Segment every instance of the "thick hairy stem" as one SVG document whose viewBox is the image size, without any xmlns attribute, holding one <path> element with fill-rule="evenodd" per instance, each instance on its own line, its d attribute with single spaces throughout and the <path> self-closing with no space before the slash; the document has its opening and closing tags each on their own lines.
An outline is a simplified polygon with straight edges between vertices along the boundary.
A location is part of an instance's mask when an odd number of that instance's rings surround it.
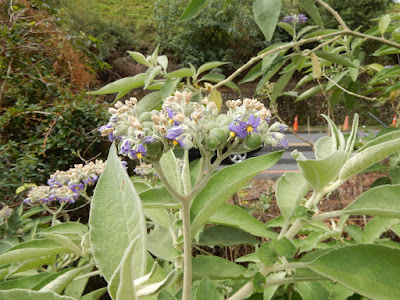
<svg viewBox="0 0 400 300">
<path fill-rule="evenodd" d="M 290 269 L 305 268 L 307 264 L 303 263 L 286 263 L 284 264 L 278 264 L 271 266 L 265 266 L 260 268 L 260 273 L 266 276 L 270 273 L 273 272 L 282 271 Z"/>
<path fill-rule="evenodd" d="M 183 201 L 182 204 L 182 210 L 183 232 L 183 247 L 184 245 L 183 254 L 184 261 L 183 272 L 184 270 L 183 279 L 183 291 L 182 300 L 191 300 L 192 271 L 192 244 L 190 224 L 190 201 Z"/>
<path fill-rule="evenodd" d="M 253 283 L 252 281 L 249 281 L 240 289 L 233 295 L 227 300 L 241 300 L 246 298 L 254 292 L 254 288 Z"/>
<path fill-rule="evenodd" d="M 312 221 L 321 221 L 325 219 L 339 217 L 343 215 L 343 212 L 340 210 L 336 211 L 333 211 L 316 215 L 315 214 L 312 218 Z"/>
<path fill-rule="evenodd" d="M 286 278 L 274 280 L 270 280 L 265 283 L 264 286 L 272 286 L 288 284 L 297 282 L 308 281 L 315 281 L 330 280 L 330 279 L 322 277 L 299 277 L 295 278 Z"/>
</svg>

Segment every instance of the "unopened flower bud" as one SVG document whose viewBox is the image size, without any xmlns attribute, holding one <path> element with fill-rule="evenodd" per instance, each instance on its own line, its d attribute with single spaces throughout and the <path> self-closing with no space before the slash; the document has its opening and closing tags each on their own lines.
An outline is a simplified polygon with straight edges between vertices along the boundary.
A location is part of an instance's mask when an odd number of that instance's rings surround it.
<svg viewBox="0 0 400 300">
<path fill-rule="evenodd" d="M 118 113 L 117 109 L 110 107 L 109 109 L 108 107 L 108 112 L 113 115 Z"/>
<path fill-rule="evenodd" d="M 121 101 L 117 101 L 114 106 L 115 106 L 115 108 L 119 109 L 120 108 L 124 105 L 123 104 Z"/>
</svg>

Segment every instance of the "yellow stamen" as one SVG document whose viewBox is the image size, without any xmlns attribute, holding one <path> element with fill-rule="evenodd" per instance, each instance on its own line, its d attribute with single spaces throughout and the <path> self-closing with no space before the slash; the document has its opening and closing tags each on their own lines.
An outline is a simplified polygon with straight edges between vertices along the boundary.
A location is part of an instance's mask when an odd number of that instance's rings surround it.
<svg viewBox="0 0 400 300">
<path fill-rule="evenodd" d="M 180 143 L 178 141 L 174 140 L 172 141 L 174 142 L 172 142 L 174 146 L 178 145 Z"/>
<path fill-rule="evenodd" d="M 142 155 L 142 153 L 138 152 L 136 155 L 138 159 L 141 159 Z"/>
<path fill-rule="evenodd" d="M 235 137 L 236 135 L 236 133 L 232 131 L 231 130 L 230 135 L 231 137 Z"/>
<path fill-rule="evenodd" d="M 248 133 L 253 132 L 253 127 L 250 125 L 247 126 L 247 131 Z"/>
<path fill-rule="evenodd" d="M 173 124 L 173 120 L 171 119 L 170 118 L 168 122 L 171 124 Z"/>
</svg>

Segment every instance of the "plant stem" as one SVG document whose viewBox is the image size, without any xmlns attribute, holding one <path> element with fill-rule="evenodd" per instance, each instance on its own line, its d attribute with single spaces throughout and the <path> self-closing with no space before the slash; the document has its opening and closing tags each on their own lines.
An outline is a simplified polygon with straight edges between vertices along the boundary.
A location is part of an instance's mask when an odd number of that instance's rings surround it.
<svg viewBox="0 0 400 300">
<path fill-rule="evenodd" d="M 335 217 L 339 217 L 343 215 L 343 212 L 340 210 L 336 211 L 333 211 L 317 215 L 316 215 L 312 217 L 312 221 L 321 221 L 321 220 Z"/>
<path fill-rule="evenodd" d="M 183 278 L 183 289 L 182 300 L 191 300 L 192 271 L 192 244 L 190 224 L 190 201 L 182 201 L 182 210 L 183 233 L 183 248 L 184 246 L 183 253 L 184 264 L 183 273 L 184 271 Z"/>
<path fill-rule="evenodd" d="M 265 283 L 264 286 L 271 286 L 288 284 L 297 282 L 306 281 L 317 281 L 330 280 L 330 279 L 322 277 L 300 277 L 296 278 L 286 278 L 274 280 L 270 280 Z"/>
<path fill-rule="evenodd" d="M 227 300 L 241 300 L 246 298 L 251 294 L 253 293 L 254 289 L 253 282 L 251 281 L 249 281 L 233 295 Z"/>
<path fill-rule="evenodd" d="M 271 266 L 264 266 L 260 268 L 260 273 L 266 276 L 270 273 L 273 272 L 281 271 L 290 269 L 305 268 L 307 264 L 298 262 L 296 263 L 292 263 L 278 264 Z"/>
</svg>

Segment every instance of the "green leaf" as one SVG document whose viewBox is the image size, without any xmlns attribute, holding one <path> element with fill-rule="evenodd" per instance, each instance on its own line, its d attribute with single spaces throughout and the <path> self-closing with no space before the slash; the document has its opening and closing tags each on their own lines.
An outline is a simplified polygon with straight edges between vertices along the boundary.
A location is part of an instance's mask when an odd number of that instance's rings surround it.
<svg viewBox="0 0 400 300">
<path fill-rule="evenodd" d="M 151 65 L 146 59 L 144 55 L 138 52 L 131 51 L 127 51 L 129 55 L 139 63 L 145 66 L 150 67 L 151 67 Z"/>
<path fill-rule="evenodd" d="M 332 133 L 333 141 L 333 146 L 334 144 L 337 150 L 342 150 L 344 151 L 346 147 L 345 142 L 344 136 L 336 126 L 332 120 L 327 116 L 323 114 L 322 115 L 327 121 L 329 125 L 331 133 Z"/>
<path fill-rule="evenodd" d="M 137 105 L 137 109 L 139 113 L 145 112 L 147 111 L 151 111 L 155 109 L 162 104 L 161 91 L 156 91 L 158 92 L 153 92 L 148 94 L 141 99 L 140 100 Z"/>
<path fill-rule="evenodd" d="M 210 216 L 208 221 L 211 223 L 224 225 L 235 226 L 256 236 L 272 239 L 273 238 L 277 238 L 278 234 L 265 226 L 265 224 L 260 221 L 238 206 L 225 203 L 218 208 L 218 209 L 214 214 Z"/>
<path fill-rule="evenodd" d="M 351 61 L 347 59 L 340 55 L 335 54 L 323 51 L 315 51 L 315 54 L 319 57 L 334 63 L 349 67 L 356 68 L 358 67 Z"/>
<path fill-rule="evenodd" d="M 374 299 L 399 299 L 400 295 L 400 281 L 398 280 L 400 272 L 400 250 L 378 245 L 356 245 L 354 246 L 348 246 L 334 249 L 316 259 L 307 265 L 312 270 L 330 279 L 338 282 L 364 296 Z"/>
<path fill-rule="evenodd" d="M 147 218 L 148 218 L 154 222 L 157 223 L 167 229 L 169 229 L 170 225 L 170 215 L 171 214 L 167 213 L 166 209 L 162 209 L 154 208 L 156 209 L 150 208 L 145 208 L 144 211 L 145 214 Z"/>
<path fill-rule="evenodd" d="M 197 70 L 197 75 L 201 74 L 201 73 L 220 66 L 227 64 L 227 62 L 222 62 L 217 61 L 213 62 L 208 62 L 199 67 L 198 72 Z"/>
<path fill-rule="evenodd" d="M 293 26 L 287 23 L 281 22 L 280 21 L 277 25 L 282 28 L 288 33 L 293 36 L 294 35 L 294 31 Z"/>
<path fill-rule="evenodd" d="M 371 189 L 357 197 L 352 203 L 342 210 L 345 214 L 358 215 L 369 215 L 382 216 L 394 218 L 400 218 L 400 185 L 383 185 Z"/>
<path fill-rule="evenodd" d="M 336 144 L 336 140 L 331 136 L 325 136 L 318 139 L 314 146 L 316 159 L 323 159 L 333 154 L 337 149 Z"/>
<path fill-rule="evenodd" d="M 90 232 L 90 241 L 97 266 L 106 280 L 109 281 L 112 275 L 118 266 L 125 251 L 128 246 L 134 238 L 138 237 L 139 239 L 135 245 L 134 254 L 134 270 L 137 277 L 144 275 L 146 264 L 146 242 L 147 232 L 144 214 L 139 197 L 134 188 L 132 183 L 120 161 L 117 155 L 114 143 L 110 149 L 106 166 L 96 186 L 91 204 L 89 224 Z"/>
<path fill-rule="evenodd" d="M 253 13 L 256 24 L 258 25 L 264 35 L 266 41 L 270 41 L 272 39 L 276 26 L 278 22 L 281 10 L 281 6 L 282 4 L 281 0 L 255 0 L 253 3 Z"/>
<path fill-rule="evenodd" d="M 62 296 L 55 293 L 51 291 L 42 292 L 38 291 L 34 291 L 25 289 L 11 289 L 13 290 L 0 291 L 0 299 L 9 300 L 20 300 L 24 299 L 35 300 L 75 300 L 74 298 L 66 296 Z"/>
<path fill-rule="evenodd" d="M 242 162 L 225 168 L 213 175 L 205 187 L 195 197 L 191 206 L 191 217 L 192 223 L 191 227 L 192 235 L 194 236 L 203 224 L 206 223 L 210 216 L 214 214 L 222 204 L 226 202 L 230 198 L 232 194 L 238 190 L 254 176 L 260 172 L 265 170 L 271 167 L 279 160 L 283 153 L 284 152 L 280 151 L 248 159 Z"/>
<path fill-rule="evenodd" d="M 303 92 L 295 101 L 295 103 L 309 98 L 313 96 L 314 96 L 322 91 L 320 84 L 315 86 Z M 321 85 L 324 87 L 326 87 L 326 83 L 325 83 Z"/>
<path fill-rule="evenodd" d="M 124 252 L 123 256 L 118 266 L 112 275 L 109 281 L 108 289 L 109 293 L 112 298 L 117 300 L 132 299 L 137 299 L 136 294 L 134 283 L 134 279 L 140 277 L 140 276 L 135 275 L 135 265 L 137 262 L 134 258 L 135 245 L 137 244 L 140 238 L 139 235 L 132 240 Z"/>
<path fill-rule="evenodd" d="M 167 74 L 164 77 L 168 79 L 177 78 L 191 77 L 192 76 L 195 74 L 193 70 L 188 68 L 183 68 L 178 70 L 177 70 Z"/>
<path fill-rule="evenodd" d="M 185 21 L 190 19 L 193 18 L 198 15 L 201 10 L 202 10 L 206 3 L 206 0 L 191 0 L 190 2 L 183 13 L 182 14 L 179 19 L 179 21 Z"/>
<path fill-rule="evenodd" d="M 158 225 L 157 224 L 148 236 L 148 251 L 156 257 L 160 258 L 164 260 L 171 261 L 173 262 L 181 254 L 178 250 L 174 248 L 172 239 L 168 229 Z"/>
<path fill-rule="evenodd" d="M 347 160 L 342 169 L 339 175 L 340 180 L 343 182 L 367 168 L 371 166 L 380 161 L 386 157 L 396 152 L 400 149 L 400 137 L 398 139 L 378 144 L 367 148 L 361 152 L 359 152 L 348 160 Z"/>
<path fill-rule="evenodd" d="M 143 180 L 139 179 L 140 180 L 135 180 L 134 177 L 131 177 L 133 185 L 134 185 L 135 189 L 139 194 L 151 188 L 151 187 L 148 183 Z"/>
<path fill-rule="evenodd" d="M 172 95 L 175 90 L 177 86 L 180 81 L 180 78 L 176 78 L 174 79 L 168 79 L 163 85 L 160 91 L 161 95 L 161 100 L 163 101 L 167 98 Z"/>
<path fill-rule="evenodd" d="M 260 62 L 255 66 L 253 67 L 239 83 L 240 84 L 241 84 L 253 81 L 257 78 L 261 76 L 264 72 L 262 70 L 262 62 Z"/>
<path fill-rule="evenodd" d="M 293 214 L 295 209 L 299 202 L 307 193 L 311 188 L 310 184 L 308 182 L 303 176 L 302 174 L 295 172 L 289 172 L 282 175 L 279 179 L 276 184 L 276 194 L 277 204 L 284 218 L 288 221 Z"/>
<path fill-rule="evenodd" d="M 159 162 L 162 169 L 165 175 L 173 189 L 180 193 L 183 193 L 183 187 L 181 177 L 181 169 L 180 165 L 175 156 L 174 152 L 171 150 L 162 155 L 160 162 Z"/>
<path fill-rule="evenodd" d="M 209 100 L 210 101 L 215 103 L 218 110 L 218 113 L 221 109 L 223 101 L 221 93 L 216 89 L 212 89 L 208 96 L 207 96 Z"/>
<path fill-rule="evenodd" d="M 54 274 L 53 272 L 43 272 L 35 275 L 29 276 L 28 276 L 12 280 L 8 280 L 0 282 L 0 290 L 17 289 L 17 288 L 24 289 L 31 289 L 44 279 Z"/>
<path fill-rule="evenodd" d="M 337 83 L 345 77 L 349 72 L 349 70 L 345 70 L 345 71 L 335 74 L 332 78 L 329 78 L 334 82 L 329 81 L 326 87 L 326 91 L 328 91 L 332 89 L 335 86 L 333 82 Z"/>
<path fill-rule="evenodd" d="M 381 135 L 368 142 L 356 151 L 359 153 L 372 146 L 374 146 L 385 142 L 392 141 L 398 139 L 400 139 L 400 130 L 395 130 L 397 131 L 390 132 L 383 135 Z"/>
<path fill-rule="evenodd" d="M 70 270 L 59 276 L 54 280 L 50 282 L 40 289 L 40 291 L 52 291 L 58 294 L 61 294 L 71 281 L 76 277 L 84 270 L 88 268 L 87 264 L 86 266 L 79 268 L 73 268 Z M 91 267 L 92 269 L 92 266 L 88 266 Z"/>
<path fill-rule="evenodd" d="M 68 248 L 73 252 L 76 254 L 83 256 L 81 249 L 70 239 L 67 237 L 61 234 L 51 233 L 41 233 L 41 237 L 42 236 L 49 239 L 54 241 L 59 244 Z"/>
<path fill-rule="evenodd" d="M 157 299 L 158 300 L 176 300 L 175 296 L 174 296 L 169 292 L 165 290 L 163 291 L 162 292 L 158 294 Z"/>
<path fill-rule="evenodd" d="M 324 26 L 318 9 L 315 4 L 315 1 L 313 0 L 299 0 L 300 5 L 301 5 L 321 29 L 324 29 Z"/>
<path fill-rule="evenodd" d="M 29 259 L 37 258 L 54 254 L 67 253 L 72 253 L 72 251 L 68 248 L 48 239 L 42 239 L 38 240 L 34 240 L 26 242 L 21 243 L 4 252 L 0 256 L 0 265 L 12 263 Z"/>
<path fill-rule="evenodd" d="M 273 285 L 275 286 L 265 286 L 263 294 L 263 300 L 271 300 L 275 294 L 276 292 L 276 290 L 280 287 L 277 285 Z M 277 272 L 270 274 L 267 278 L 267 282 L 270 280 L 277 280 L 285 278 L 286 274 L 286 272 Z"/>
<path fill-rule="evenodd" d="M 81 236 L 84 234 L 89 232 L 89 230 L 87 226 L 81 223 L 77 222 L 63 222 L 65 223 L 58 224 L 54 226 L 48 228 L 40 232 L 40 234 L 47 233 L 67 235 L 74 235 Z"/>
<path fill-rule="evenodd" d="M 279 54 L 278 52 L 277 52 L 270 55 L 266 56 L 262 59 L 262 71 L 264 72 L 270 68 L 273 63 L 275 59 Z"/>
<path fill-rule="evenodd" d="M 323 231 L 315 231 L 308 235 L 300 249 L 299 253 L 306 252 L 313 250 L 317 244 L 320 240 L 321 236 L 325 234 Z"/>
<path fill-rule="evenodd" d="M 221 225 L 215 225 L 217 226 L 208 227 L 203 230 L 200 234 L 199 240 L 196 244 L 200 245 L 213 246 L 231 246 L 243 244 L 251 245 L 255 245 L 261 243 L 255 237 L 248 233 L 239 229 L 233 227 Z"/>
<path fill-rule="evenodd" d="M 272 243 L 273 247 L 278 254 L 285 257 L 290 258 L 294 257 L 294 254 L 295 256 L 297 250 L 296 248 L 290 240 L 285 237 L 283 237 L 283 238 L 279 240 L 277 239 L 272 240 Z"/>
<path fill-rule="evenodd" d="M 264 285 L 266 281 L 265 275 L 264 277 L 260 272 L 258 272 L 254 275 L 253 280 L 253 286 L 256 293 L 263 293 L 264 289 Z"/>
<path fill-rule="evenodd" d="M 204 277 L 200 282 L 196 290 L 196 300 L 218 300 L 221 298 L 220 297 L 217 290 L 214 286 L 211 281 L 208 277 Z"/>
<path fill-rule="evenodd" d="M 158 66 L 154 68 L 150 68 L 146 71 L 145 76 L 145 84 L 144 89 L 147 89 L 149 86 L 153 81 L 156 76 L 160 73 L 162 68 L 161 66 Z"/>
<path fill-rule="evenodd" d="M 267 265 L 271 265 L 278 261 L 278 256 L 273 246 L 272 242 L 267 242 L 263 244 L 262 244 L 257 253 L 258 257 L 262 263 L 266 264 Z"/>
<path fill-rule="evenodd" d="M 326 186 L 336 178 L 342 168 L 344 161 L 346 157 L 346 153 L 342 151 L 336 151 L 331 155 L 325 158 L 317 160 L 297 160 L 298 165 L 304 177 L 313 187 L 317 191 L 319 191 Z"/>
<path fill-rule="evenodd" d="M 105 287 L 93 291 L 87 294 L 86 294 L 79 299 L 80 300 L 99 300 L 107 291 L 107 287 Z"/>
<path fill-rule="evenodd" d="M 137 296 L 140 298 L 147 296 L 153 295 L 166 288 L 175 282 L 178 271 L 177 269 L 173 269 L 162 281 L 150 284 L 144 285 L 140 285 L 137 289 Z"/>
<path fill-rule="evenodd" d="M 137 75 L 132 77 L 128 77 L 117 80 L 107 85 L 96 91 L 92 91 L 86 93 L 92 95 L 100 95 L 114 93 L 126 93 L 133 89 L 144 86 L 145 78 L 145 74 L 139 74 Z"/>
<path fill-rule="evenodd" d="M 42 256 L 37 258 L 33 258 L 13 263 L 10 267 L 1 269 L 0 272 L 0 280 L 6 279 L 16 273 L 20 273 L 26 271 L 45 265 L 50 265 L 54 264 L 56 259 L 56 254 L 51 254 L 53 255 Z"/>
<path fill-rule="evenodd" d="M 360 115 L 356 114 L 354 116 L 351 133 L 346 143 L 345 150 L 344 150 L 347 154 L 346 160 L 348 160 L 351 156 L 353 152 L 355 142 L 357 137 L 357 133 L 359 120 L 359 116 Z"/>
<path fill-rule="evenodd" d="M 74 280 L 70 283 L 68 285 L 65 289 L 64 291 L 64 295 L 72 297 L 76 299 L 80 299 L 85 290 L 89 280 L 89 277 L 84 277 L 86 278 L 82 278 Z M 87 268 L 86 270 L 82 271 L 81 275 L 83 275 L 87 274 L 93 270 L 93 268 Z"/>
<path fill-rule="evenodd" d="M 400 220 L 396 218 L 392 218 L 384 217 L 377 216 L 370 220 L 365 227 L 364 230 L 363 234 L 362 234 L 360 243 L 367 244 L 371 244 L 373 243 L 380 238 L 382 234 L 389 230 L 391 227 L 396 225 L 400 223 Z"/>
<path fill-rule="evenodd" d="M 143 208 L 179 208 L 181 205 L 179 201 L 172 196 L 164 186 L 160 187 L 158 187 L 152 188 L 140 193 L 139 195 L 142 201 Z"/>
<path fill-rule="evenodd" d="M 218 82 L 216 83 L 220 82 L 225 79 L 225 76 L 223 74 L 219 74 L 209 73 L 201 77 L 202 78 L 198 81 L 200 82 L 201 81 Z M 234 90 L 239 91 L 240 91 L 240 89 L 234 82 L 230 81 L 225 84 L 224 85 Z"/>
<path fill-rule="evenodd" d="M 293 75 L 293 73 L 297 70 L 294 68 L 288 71 L 280 77 L 274 86 L 271 95 L 271 101 L 272 105 L 274 104 L 277 98 L 282 92 L 292 77 Z"/>
<path fill-rule="evenodd" d="M 209 256 L 199 255 L 192 259 L 193 267 L 193 280 L 201 279 L 206 276 L 213 280 L 226 279 L 232 279 L 241 278 L 246 270 L 246 268 L 242 266 L 236 264 L 220 257 L 214 256 Z"/>
<path fill-rule="evenodd" d="M 163 55 L 162 56 L 158 56 L 157 59 L 157 61 L 161 67 L 165 70 L 167 69 L 168 65 L 168 60 L 167 56 Z"/>
<path fill-rule="evenodd" d="M 386 31 L 391 21 L 391 16 L 388 14 L 384 14 L 386 15 L 382 16 L 379 22 L 378 27 L 381 34 L 383 35 Z"/>
<path fill-rule="evenodd" d="M 329 299 L 329 293 L 327 289 L 319 282 L 307 281 L 302 281 L 304 282 L 299 282 L 295 283 L 295 288 L 299 293 L 302 299 L 312 300 Z"/>
</svg>

